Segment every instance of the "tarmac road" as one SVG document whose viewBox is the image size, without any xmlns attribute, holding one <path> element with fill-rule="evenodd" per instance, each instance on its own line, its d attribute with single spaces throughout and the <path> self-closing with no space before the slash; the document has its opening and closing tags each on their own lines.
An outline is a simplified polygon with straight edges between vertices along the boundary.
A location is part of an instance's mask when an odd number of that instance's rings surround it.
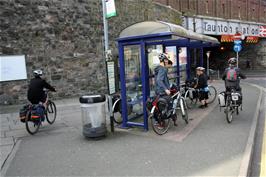
<svg viewBox="0 0 266 177">
<path fill-rule="evenodd" d="M 151 130 L 147 133 L 136 130 L 129 131 L 125 130 L 119 130 L 104 139 L 98 141 L 88 140 L 81 135 L 81 127 L 80 114 L 77 108 L 69 108 L 62 112 L 59 118 L 53 126 L 45 126 L 39 133 L 34 136 L 23 137 L 17 152 L 6 173 L 7 176 L 115 176 L 238 176 L 250 131 L 254 114 L 259 96 L 259 90 L 251 86 L 244 84 L 242 90 L 244 96 L 243 111 L 235 118 L 230 125 L 226 122 L 224 113 L 219 111 L 219 107 L 214 105 L 206 110 L 195 110 L 191 124 L 205 112 L 210 111 L 206 115 L 192 130 L 182 141 L 176 141 L 175 136 L 169 138 L 169 136 L 156 136 Z M 177 134 L 183 131 L 184 127 L 181 125 L 177 128 L 172 127 L 168 134 Z"/>
</svg>

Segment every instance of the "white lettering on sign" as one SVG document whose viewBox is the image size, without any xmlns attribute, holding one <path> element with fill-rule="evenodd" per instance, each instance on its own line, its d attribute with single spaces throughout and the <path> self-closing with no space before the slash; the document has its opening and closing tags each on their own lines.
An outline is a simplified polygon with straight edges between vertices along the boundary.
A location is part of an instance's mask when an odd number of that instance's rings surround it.
<svg viewBox="0 0 266 177">
<path fill-rule="evenodd" d="M 187 19 L 187 28 L 198 33 L 208 34 L 213 35 L 221 35 L 230 34 L 232 35 L 238 32 L 239 32 L 246 36 L 259 36 L 260 30 L 260 26 L 263 26 L 258 24 L 258 25 L 250 23 L 244 23 L 227 20 L 216 20 L 201 18 L 196 18 L 194 19 L 190 17 L 188 18 Z"/>
</svg>

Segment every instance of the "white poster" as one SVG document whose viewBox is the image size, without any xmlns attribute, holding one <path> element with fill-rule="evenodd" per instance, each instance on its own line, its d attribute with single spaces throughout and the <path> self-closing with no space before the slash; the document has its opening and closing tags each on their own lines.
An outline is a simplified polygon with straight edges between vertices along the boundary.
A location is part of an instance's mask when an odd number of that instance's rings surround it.
<svg viewBox="0 0 266 177">
<path fill-rule="evenodd" d="M 186 65 L 187 63 L 187 48 L 185 47 L 181 47 L 179 53 L 179 65 Z"/>
<path fill-rule="evenodd" d="M 25 60 L 25 55 L 15 55 L 11 56 L 0 56 L 0 70 L 1 68 L 0 77 L 0 82 L 5 81 L 20 80 L 27 79 L 26 65 Z"/>
<path fill-rule="evenodd" d="M 109 90 L 109 94 L 111 94 L 115 93 L 116 89 L 115 88 L 115 75 L 114 66 L 114 62 L 112 61 L 110 61 L 108 62 L 107 63 L 108 79 Z"/>
</svg>

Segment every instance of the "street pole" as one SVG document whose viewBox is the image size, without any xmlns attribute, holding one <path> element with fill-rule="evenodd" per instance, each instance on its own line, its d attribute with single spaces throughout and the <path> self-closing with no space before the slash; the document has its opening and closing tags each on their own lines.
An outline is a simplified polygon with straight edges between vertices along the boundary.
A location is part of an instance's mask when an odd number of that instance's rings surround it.
<svg viewBox="0 0 266 177">
<path fill-rule="evenodd" d="M 207 74 L 209 77 L 209 55 L 207 58 Z"/>
<path fill-rule="evenodd" d="M 108 33 L 108 22 L 106 18 L 106 5 L 105 0 L 102 0 L 103 15 L 104 35 L 104 48 L 105 60 L 107 60 L 107 52 L 109 49 Z"/>
<path fill-rule="evenodd" d="M 238 62 L 239 58 L 238 52 L 236 52 L 237 56 L 237 67 L 238 69 L 239 61 Z"/>
<path fill-rule="evenodd" d="M 209 59 L 211 51 L 207 51 L 206 56 L 207 54 L 207 74 L 209 77 Z"/>
</svg>

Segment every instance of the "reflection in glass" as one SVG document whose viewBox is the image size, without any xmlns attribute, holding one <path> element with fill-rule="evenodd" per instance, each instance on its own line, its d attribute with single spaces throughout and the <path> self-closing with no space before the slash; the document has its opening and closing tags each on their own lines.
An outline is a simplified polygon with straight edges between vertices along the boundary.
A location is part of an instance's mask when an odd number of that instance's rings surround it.
<svg viewBox="0 0 266 177">
<path fill-rule="evenodd" d="M 131 107 L 132 111 L 128 110 L 128 112 L 129 116 L 131 113 L 141 114 L 143 112 L 142 95 L 142 90 L 141 69 L 140 48 L 138 45 L 134 45 L 130 46 L 126 46 L 124 49 L 125 72 L 126 84 L 126 90 L 128 105 L 128 109 Z"/>
</svg>

